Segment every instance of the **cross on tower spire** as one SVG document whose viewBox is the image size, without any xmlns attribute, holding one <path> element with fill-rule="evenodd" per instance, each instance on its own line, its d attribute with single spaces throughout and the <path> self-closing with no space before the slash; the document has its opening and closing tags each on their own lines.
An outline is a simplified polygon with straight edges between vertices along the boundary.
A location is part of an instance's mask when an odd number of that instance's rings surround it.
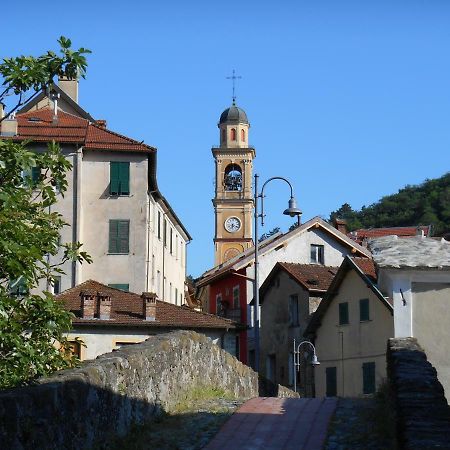
<svg viewBox="0 0 450 450">
<path fill-rule="evenodd" d="M 232 91 L 233 93 L 232 98 L 232 102 L 234 106 L 236 102 L 235 87 L 235 83 L 236 79 L 242 79 L 242 76 L 237 76 L 235 73 L 235 69 L 233 69 L 232 74 L 232 76 L 225 77 L 232 80 Z"/>
</svg>

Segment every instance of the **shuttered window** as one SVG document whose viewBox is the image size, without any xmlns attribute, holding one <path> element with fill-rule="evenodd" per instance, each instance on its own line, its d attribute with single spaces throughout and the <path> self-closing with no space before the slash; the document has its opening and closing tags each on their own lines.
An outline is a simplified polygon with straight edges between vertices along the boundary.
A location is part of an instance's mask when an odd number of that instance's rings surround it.
<svg viewBox="0 0 450 450">
<path fill-rule="evenodd" d="M 349 323 L 349 318 L 348 303 L 346 302 L 344 303 L 339 303 L 339 325 L 345 325 Z"/>
<path fill-rule="evenodd" d="M 129 185 L 130 185 L 130 162 L 110 162 L 110 195 L 129 195 L 130 191 Z"/>
<path fill-rule="evenodd" d="M 337 396 L 337 368 L 335 367 L 330 367 L 326 368 L 326 396 L 329 397 L 333 397 Z"/>
<path fill-rule="evenodd" d="M 129 291 L 129 284 L 108 284 L 108 286 L 113 288 L 121 290 L 127 292 Z"/>
<path fill-rule="evenodd" d="M 369 313 L 369 299 L 361 299 L 359 300 L 360 310 L 360 321 L 368 321 L 370 320 Z"/>
<path fill-rule="evenodd" d="M 363 377 L 363 394 L 371 394 L 375 392 L 375 363 L 373 362 L 366 362 L 368 363 L 363 363 L 362 367 Z"/>
<path fill-rule="evenodd" d="M 109 220 L 109 253 L 120 254 L 129 254 L 129 220 Z"/>
</svg>

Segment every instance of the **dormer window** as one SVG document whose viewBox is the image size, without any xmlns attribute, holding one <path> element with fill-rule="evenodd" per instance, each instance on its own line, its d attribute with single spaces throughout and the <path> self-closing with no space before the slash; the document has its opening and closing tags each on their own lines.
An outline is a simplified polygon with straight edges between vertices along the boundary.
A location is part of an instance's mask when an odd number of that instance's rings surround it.
<svg viewBox="0 0 450 450">
<path fill-rule="evenodd" d="M 230 191 L 242 191 L 242 172 L 240 166 L 236 164 L 231 164 L 226 168 L 225 173 L 224 182 L 225 190 Z"/>
</svg>

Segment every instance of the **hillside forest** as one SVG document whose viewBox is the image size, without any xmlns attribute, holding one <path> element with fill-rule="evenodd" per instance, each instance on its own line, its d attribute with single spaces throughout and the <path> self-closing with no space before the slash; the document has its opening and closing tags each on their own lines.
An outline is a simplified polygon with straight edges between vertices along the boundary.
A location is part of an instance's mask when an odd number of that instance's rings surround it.
<svg viewBox="0 0 450 450">
<path fill-rule="evenodd" d="M 353 231 L 362 228 L 372 228 L 422 225 L 432 225 L 432 236 L 439 236 L 450 232 L 450 171 L 440 178 L 434 179 L 428 179 L 420 185 L 408 185 L 394 194 L 383 197 L 377 202 L 369 206 L 363 206 L 360 211 L 354 209 L 346 202 L 337 210 L 332 212 L 329 219 L 332 223 L 335 218 L 345 219 L 349 230 Z"/>
</svg>

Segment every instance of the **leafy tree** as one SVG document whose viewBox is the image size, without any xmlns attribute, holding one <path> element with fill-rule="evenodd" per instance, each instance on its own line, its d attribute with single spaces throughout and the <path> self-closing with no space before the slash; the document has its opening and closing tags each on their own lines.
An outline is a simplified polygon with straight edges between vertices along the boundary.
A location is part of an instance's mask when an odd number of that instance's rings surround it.
<svg viewBox="0 0 450 450">
<path fill-rule="evenodd" d="M 259 242 L 261 242 L 267 239 L 277 233 L 280 232 L 280 228 L 278 227 L 276 227 L 274 228 L 268 232 L 261 235 L 258 241 Z"/>
<path fill-rule="evenodd" d="M 353 210 L 347 202 L 338 209 L 330 214 L 330 222 L 337 218 L 346 219 L 349 230 L 354 230 L 360 228 L 370 228 L 404 226 L 421 225 L 432 225 L 434 235 L 440 235 L 450 230 L 450 172 L 437 179 L 427 180 L 419 186 L 407 185 L 397 193 L 382 198 L 377 202 L 358 211 Z"/>
<path fill-rule="evenodd" d="M 81 243 L 63 244 L 63 259 L 60 264 L 51 265 L 47 256 L 57 254 L 60 248 L 59 241 L 60 231 L 66 224 L 60 214 L 51 210 L 51 206 L 58 202 L 54 186 L 58 186 L 59 193 L 63 195 L 67 188 L 65 173 L 72 168 L 55 143 L 49 144 L 47 151 L 38 154 L 28 150 L 27 143 L 19 143 L 8 138 L 0 141 L 0 389 L 19 385 L 56 370 L 72 365 L 76 360 L 71 356 L 65 333 L 70 330 L 72 315 L 56 302 L 50 292 L 36 293 L 39 281 L 44 279 L 51 285 L 55 275 L 62 272 L 59 266 L 68 260 L 91 262 L 90 257 L 80 250 Z M 5 59 L 0 64 L 0 74 L 3 78 L 4 91 L 0 96 L 0 101 L 7 95 L 16 94 L 15 104 L 6 116 L 19 107 L 26 96 L 29 101 L 40 90 L 50 87 L 54 77 L 62 75 L 72 78 L 78 74 L 84 75 L 86 64 L 85 55 L 88 51 L 84 49 L 75 52 L 70 49 L 71 41 L 61 36 L 59 40 L 62 56 L 58 56 L 52 52 L 37 58 L 23 56 Z M 36 179 L 28 175 L 33 170 L 40 175 Z"/>
</svg>

